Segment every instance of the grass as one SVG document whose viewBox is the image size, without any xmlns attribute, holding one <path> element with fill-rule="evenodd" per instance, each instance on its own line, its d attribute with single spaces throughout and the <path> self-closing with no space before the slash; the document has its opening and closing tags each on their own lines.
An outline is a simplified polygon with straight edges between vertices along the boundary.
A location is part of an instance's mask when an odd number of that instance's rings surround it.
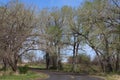
<svg viewBox="0 0 120 80">
<path fill-rule="evenodd" d="M 89 65 L 82 64 L 78 64 L 77 66 L 76 73 L 81 73 L 92 74 L 96 73 L 95 74 L 100 72 L 100 70 L 99 66 L 93 65 L 87 66 Z M 72 65 L 70 64 L 64 64 L 63 67 L 63 71 L 67 72 L 71 72 Z"/>
<path fill-rule="evenodd" d="M 41 64 L 37 65 L 27 65 L 32 68 L 36 68 L 45 69 L 46 68 L 45 64 Z"/>
<path fill-rule="evenodd" d="M 96 77 L 103 78 L 101 79 L 108 80 L 120 80 L 120 74 L 110 73 L 108 74 L 104 73 L 100 72 L 102 73 L 97 73 L 93 75 L 90 76 Z"/>
<path fill-rule="evenodd" d="M 31 80 L 40 79 L 44 79 L 48 77 L 46 74 L 33 72 L 29 71 L 28 73 L 24 74 L 14 74 L 4 75 L 4 74 L 0 76 L 0 80 Z"/>
<path fill-rule="evenodd" d="M 112 75 L 107 75 L 105 78 L 105 80 L 120 80 L 120 75 L 116 74 Z"/>
</svg>

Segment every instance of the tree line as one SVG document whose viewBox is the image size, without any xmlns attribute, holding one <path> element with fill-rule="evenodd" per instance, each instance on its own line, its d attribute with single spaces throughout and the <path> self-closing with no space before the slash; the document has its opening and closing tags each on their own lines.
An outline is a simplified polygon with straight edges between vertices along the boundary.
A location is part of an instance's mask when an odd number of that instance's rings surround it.
<svg viewBox="0 0 120 80">
<path fill-rule="evenodd" d="M 76 8 L 73 8 L 68 6 L 64 6 L 61 8 L 43 9 L 38 12 L 40 13 L 37 13 L 33 7 L 25 7 L 27 6 L 17 0 L 15 1 L 10 1 L 8 4 L 0 6 L 0 54 L 1 62 L 3 62 L 3 66 L 5 70 L 7 67 L 11 67 L 13 71 L 17 71 L 17 64 L 20 58 L 27 52 L 31 50 L 38 50 L 38 49 L 44 52 L 46 56 L 45 55 L 46 61 L 46 68 L 49 69 L 51 64 L 53 68 L 59 69 L 57 70 L 62 69 L 62 50 L 67 48 L 71 46 L 73 56 L 72 57 L 72 71 L 76 71 L 78 59 L 77 57 L 79 54 L 80 47 L 84 45 L 89 45 L 94 51 L 98 60 L 99 65 L 101 66 L 101 70 L 104 72 L 111 72 L 115 71 L 116 72 L 120 70 L 120 8 L 119 4 L 120 4 L 119 0 L 98 0 L 86 1 L 80 6 Z"/>
</svg>

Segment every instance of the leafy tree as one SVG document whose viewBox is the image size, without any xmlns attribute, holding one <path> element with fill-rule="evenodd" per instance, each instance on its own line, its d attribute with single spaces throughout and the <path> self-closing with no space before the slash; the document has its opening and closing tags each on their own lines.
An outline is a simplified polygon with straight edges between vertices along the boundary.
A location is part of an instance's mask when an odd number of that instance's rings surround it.
<svg viewBox="0 0 120 80">
<path fill-rule="evenodd" d="M 110 32 L 115 29 L 117 27 L 114 22 L 114 20 L 118 19 L 118 15 L 114 14 L 115 13 L 111 14 L 111 10 L 108 10 L 111 8 L 112 4 L 109 4 L 109 2 L 104 0 L 100 1 L 99 0 L 95 0 L 92 2 L 86 2 L 84 6 L 82 8 L 78 9 L 78 12 L 81 12 L 77 14 L 79 15 L 78 16 L 79 24 L 83 25 L 81 26 L 83 27 L 79 26 L 81 28 L 80 32 L 77 28 L 73 28 L 74 31 L 80 36 L 84 37 L 86 39 L 86 43 L 95 51 L 97 56 L 98 56 L 99 60 L 99 61 L 101 65 L 102 70 L 106 72 L 111 72 L 113 71 L 113 67 L 111 61 L 113 55 L 115 51 L 113 49 L 112 51 L 114 52 L 110 52 L 110 48 L 111 42 L 113 42 L 111 38 L 114 37 L 108 32 Z M 119 24 L 117 21 L 117 25 Z M 99 57 L 102 56 L 102 58 Z M 85 13 L 87 14 L 82 14 Z M 115 7 L 114 9 L 116 9 Z M 113 28 L 114 25 L 114 29 Z M 113 16 L 114 15 L 116 16 Z M 111 24 L 113 25 L 110 25 Z M 115 35 L 114 36 L 115 38 Z"/>
</svg>

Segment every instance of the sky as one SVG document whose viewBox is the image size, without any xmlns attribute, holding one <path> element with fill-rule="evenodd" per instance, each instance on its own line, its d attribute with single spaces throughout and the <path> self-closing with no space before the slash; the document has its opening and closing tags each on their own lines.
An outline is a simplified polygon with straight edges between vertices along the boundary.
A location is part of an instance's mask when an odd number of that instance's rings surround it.
<svg viewBox="0 0 120 80">
<path fill-rule="evenodd" d="M 61 8 L 61 7 L 66 5 L 69 6 L 74 7 L 72 8 L 80 6 L 83 2 L 84 1 L 86 0 L 18 0 L 21 2 L 27 5 L 31 5 L 36 7 L 40 9 L 46 8 L 50 8 L 55 7 Z M 83 47 L 87 54 L 90 55 L 92 56 L 90 57 L 93 57 L 95 53 L 88 45 L 87 45 Z M 11 0 L 0 0 L 0 4 L 5 4 Z M 72 53 L 72 51 L 68 51 L 69 55 L 73 54 Z M 36 54 L 41 55 L 39 51 L 36 52 L 38 53 Z"/>
<path fill-rule="evenodd" d="M 59 7 L 59 8 L 66 5 L 73 7 L 75 7 L 80 6 L 83 1 L 86 1 L 84 0 L 19 0 L 19 1 L 29 5 L 33 5 L 41 9 L 44 8 L 50 8 L 55 7 Z M 5 3 L 11 1 L 9 0 L 0 0 L 0 3 Z"/>
</svg>

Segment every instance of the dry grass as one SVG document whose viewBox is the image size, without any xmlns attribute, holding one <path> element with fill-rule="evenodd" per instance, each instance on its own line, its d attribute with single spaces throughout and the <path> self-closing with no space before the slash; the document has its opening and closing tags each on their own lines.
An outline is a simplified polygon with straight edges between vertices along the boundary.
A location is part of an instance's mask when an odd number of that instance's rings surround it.
<svg viewBox="0 0 120 80">
<path fill-rule="evenodd" d="M 120 75 L 108 75 L 106 78 L 106 80 L 120 80 Z"/>
<path fill-rule="evenodd" d="M 108 80 L 120 80 L 120 75 L 118 74 L 113 73 L 109 74 L 103 73 L 95 73 L 97 74 L 93 74 L 90 76 L 96 77 L 103 78 L 101 79 Z"/>
</svg>

